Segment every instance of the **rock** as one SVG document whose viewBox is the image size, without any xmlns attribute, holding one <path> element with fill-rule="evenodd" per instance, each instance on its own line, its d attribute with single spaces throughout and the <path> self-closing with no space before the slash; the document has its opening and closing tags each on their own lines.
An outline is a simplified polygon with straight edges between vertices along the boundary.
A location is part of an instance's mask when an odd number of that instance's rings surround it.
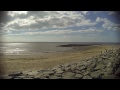
<svg viewBox="0 0 120 90">
<path fill-rule="evenodd" d="M 97 60 L 97 64 L 98 63 L 102 61 L 102 58 L 98 58 Z"/>
<path fill-rule="evenodd" d="M 2 77 L 2 79 L 13 79 L 13 77 L 9 76 L 4 76 L 6 77 Z"/>
<path fill-rule="evenodd" d="M 93 62 L 89 67 L 91 68 L 95 68 L 96 67 L 96 63 Z"/>
<path fill-rule="evenodd" d="M 44 77 L 40 77 L 40 79 L 49 79 L 47 78 L 43 76 Z"/>
<path fill-rule="evenodd" d="M 66 77 L 66 79 L 70 79 L 74 77 L 75 73 L 70 72 L 66 72 L 62 74 L 62 76 L 65 80 Z"/>
<path fill-rule="evenodd" d="M 63 79 L 61 77 L 55 76 L 50 76 L 49 79 Z"/>
<path fill-rule="evenodd" d="M 120 67 L 116 70 L 115 75 L 116 75 L 120 76 Z"/>
<path fill-rule="evenodd" d="M 62 77 L 62 74 L 57 74 L 59 73 L 53 75 L 56 75 L 54 76 Z"/>
<path fill-rule="evenodd" d="M 19 76 L 23 74 L 22 72 L 17 72 L 7 75 L 10 76 L 14 77 Z"/>
<path fill-rule="evenodd" d="M 82 72 L 78 70 L 73 71 L 78 74 L 80 74 Z"/>
<path fill-rule="evenodd" d="M 35 78 L 33 79 L 39 79 L 45 75 L 43 73 L 39 73 L 33 77 Z"/>
<path fill-rule="evenodd" d="M 82 78 L 83 79 L 93 79 L 88 75 L 87 75 Z"/>
<path fill-rule="evenodd" d="M 101 75 L 99 72 L 95 71 L 96 72 L 93 72 L 89 75 L 94 79 L 99 79 Z"/>
<path fill-rule="evenodd" d="M 58 74 L 62 74 L 64 72 L 61 68 L 57 68 L 59 69 L 56 69 L 56 73 Z"/>
<path fill-rule="evenodd" d="M 71 68 L 70 67 L 66 67 L 65 70 L 66 71 L 71 71 Z"/>
<path fill-rule="evenodd" d="M 80 68 L 79 66 L 79 70 L 85 70 L 87 68 L 85 66 L 81 66 Z"/>
<path fill-rule="evenodd" d="M 112 63 L 110 61 L 107 65 L 107 69 L 108 68 L 112 67 Z"/>
<path fill-rule="evenodd" d="M 86 71 L 82 73 L 83 75 L 87 75 L 91 72 L 88 71 Z"/>
<path fill-rule="evenodd" d="M 108 75 L 113 74 L 113 68 L 107 68 L 107 73 Z"/>
<path fill-rule="evenodd" d="M 77 74 L 76 73 L 75 78 L 80 79 L 82 79 L 83 75 L 79 74 Z"/>
<path fill-rule="evenodd" d="M 54 71 L 47 71 L 42 73 L 45 75 L 54 75 Z"/>
<path fill-rule="evenodd" d="M 70 67 L 73 72 L 76 68 L 76 65 L 71 65 L 71 67 Z"/>
<path fill-rule="evenodd" d="M 26 79 L 33 79 L 35 78 L 25 77 L 27 78 L 23 78 Z"/>
<path fill-rule="evenodd" d="M 87 67 L 89 68 L 85 69 L 90 72 L 96 71 L 94 69 L 94 68 Z"/>
<path fill-rule="evenodd" d="M 81 74 L 85 72 L 87 70 L 81 70 Z"/>
<path fill-rule="evenodd" d="M 104 69 L 106 66 L 102 64 L 98 65 L 93 69 L 96 70 Z"/>
<path fill-rule="evenodd" d="M 31 71 L 26 73 L 28 75 L 34 75 L 38 74 L 38 71 Z"/>
<path fill-rule="evenodd" d="M 103 79 L 116 79 L 116 76 L 114 75 L 106 75 L 101 78 Z"/>
</svg>

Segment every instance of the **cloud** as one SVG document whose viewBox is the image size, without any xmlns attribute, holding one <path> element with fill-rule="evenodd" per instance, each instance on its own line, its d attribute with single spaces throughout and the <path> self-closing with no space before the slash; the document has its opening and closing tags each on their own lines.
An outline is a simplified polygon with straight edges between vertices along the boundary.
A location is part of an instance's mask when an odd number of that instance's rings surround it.
<svg viewBox="0 0 120 90">
<path fill-rule="evenodd" d="M 46 29 L 55 28 L 66 28 L 76 26 L 93 26 L 97 23 L 91 21 L 90 19 L 85 19 L 87 18 L 83 15 L 85 15 L 89 12 L 87 11 L 27 11 L 29 12 L 25 11 L 10 11 L 9 13 L 8 11 L 8 16 L 9 16 L 11 17 L 8 17 L 12 19 L 8 19 L 10 20 L 4 24 L 3 30 L 18 30 L 16 31 L 21 30 L 19 31 L 24 30 L 31 30 L 29 29 L 34 30 Z"/>
<path fill-rule="evenodd" d="M 103 22 L 102 28 L 103 27 L 105 29 L 112 30 L 116 30 L 114 31 L 119 30 L 120 30 L 120 24 L 117 24 L 112 22 L 106 18 L 102 18 L 98 17 L 96 18 L 96 22 Z"/>
<path fill-rule="evenodd" d="M 108 14 L 109 15 L 117 14 L 117 12 L 115 11 L 106 11 Z"/>
<path fill-rule="evenodd" d="M 55 35 L 68 34 L 76 34 L 80 33 L 78 34 L 83 33 L 90 33 L 88 34 L 93 33 L 100 33 L 104 31 L 102 30 L 98 30 L 90 28 L 89 29 L 79 30 L 70 30 L 72 29 L 68 30 L 57 30 L 45 31 L 31 32 L 22 33 L 25 35 Z"/>
</svg>

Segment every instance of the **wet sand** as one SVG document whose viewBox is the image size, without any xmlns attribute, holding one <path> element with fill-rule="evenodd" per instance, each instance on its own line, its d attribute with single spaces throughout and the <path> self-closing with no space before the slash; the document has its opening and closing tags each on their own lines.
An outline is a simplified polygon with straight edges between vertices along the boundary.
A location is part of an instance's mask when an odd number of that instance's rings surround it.
<svg viewBox="0 0 120 90">
<path fill-rule="evenodd" d="M 100 51 L 105 51 L 106 48 L 108 50 L 114 48 L 112 49 L 120 48 L 120 45 L 94 45 L 92 46 L 80 46 L 72 47 L 75 49 L 68 51 L 64 52 L 48 53 L 40 55 L 6 55 L 0 59 L 3 59 L 1 60 L 1 64 L 4 70 L 5 75 L 6 74 L 14 72 L 22 71 L 33 70 L 39 70 L 44 69 L 51 68 L 55 67 L 59 65 L 70 63 L 82 60 L 86 58 L 89 58 L 93 56 L 99 55 L 102 52 Z"/>
</svg>

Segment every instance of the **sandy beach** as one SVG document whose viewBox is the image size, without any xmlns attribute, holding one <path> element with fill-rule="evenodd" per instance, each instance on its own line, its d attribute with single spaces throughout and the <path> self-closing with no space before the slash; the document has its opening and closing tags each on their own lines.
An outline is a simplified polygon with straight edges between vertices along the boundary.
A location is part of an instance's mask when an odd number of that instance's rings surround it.
<svg viewBox="0 0 120 90">
<path fill-rule="evenodd" d="M 78 46 L 73 48 L 75 49 L 68 51 L 64 52 L 48 53 L 40 55 L 4 55 L 1 59 L 1 63 L 2 67 L 4 70 L 4 74 L 8 74 L 14 72 L 22 71 L 33 70 L 38 70 L 50 68 L 56 67 L 56 66 L 65 64 L 74 62 L 82 60 L 88 58 L 98 55 L 102 52 L 104 52 L 106 48 L 108 50 L 114 48 L 112 49 L 120 48 L 120 45 L 94 45 L 92 46 Z"/>
</svg>

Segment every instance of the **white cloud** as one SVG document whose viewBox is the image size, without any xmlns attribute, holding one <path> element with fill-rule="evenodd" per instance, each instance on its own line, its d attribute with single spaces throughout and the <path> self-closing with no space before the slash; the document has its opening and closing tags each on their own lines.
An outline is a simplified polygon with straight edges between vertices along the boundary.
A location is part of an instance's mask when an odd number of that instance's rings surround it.
<svg viewBox="0 0 120 90">
<path fill-rule="evenodd" d="M 90 19 L 85 19 L 87 18 L 83 15 L 85 15 L 89 12 L 87 11 L 27 11 L 29 12 L 25 11 L 21 11 L 20 13 L 20 11 L 16 12 L 18 11 L 14 11 L 12 12 L 8 12 L 8 16 L 9 15 L 13 17 L 16 17 L 10 21 L 5 24 L 4 25 L 3 29 L 6 30 L 30 30 L 28 29 L 35 30 L 45 29 L 54 28 L 65 28 L 75 26 L 92 26 L 96 24 L 96 23 L 91 21 Z"/>
<path fill-rule="evenodd" d="M 103 22 L 102 28 L 103 27 L 104 29 L 113 30 L 120 30 L 120 24 L 117 24 L 112 22 L 106 18 L 102 18 L 98 17 L 96 18 L 96 22 Z"/>
<path fill-rule="evenodd" d="M 8 11 L 8 15 L 12 17 L 19 15 L 26 15 L 27 13 L 27 11 Z"/>
<path fill-rule="evenodd" d="M 76 33 L 76 34 L 80 33 L 78 34 L 83 33 L 90 33 L 88 34 L 93 33 L 99 33 L 103 32 L 103 30 L 99 30 L 90 28 L 89 29 L 79 30 L 70 30 L 72 29 L 68 30 L 57 30 L 45 31 L 31 32 L 22 33 L 25 35 L 54 35 L 67 34 L 73 34 Z"/>
<path fill-rule="evenodd" d="M 117 12 L 115 11 L 106 11 L 108 14 L 109 15 L 117 14 Z"/>
</svg>

